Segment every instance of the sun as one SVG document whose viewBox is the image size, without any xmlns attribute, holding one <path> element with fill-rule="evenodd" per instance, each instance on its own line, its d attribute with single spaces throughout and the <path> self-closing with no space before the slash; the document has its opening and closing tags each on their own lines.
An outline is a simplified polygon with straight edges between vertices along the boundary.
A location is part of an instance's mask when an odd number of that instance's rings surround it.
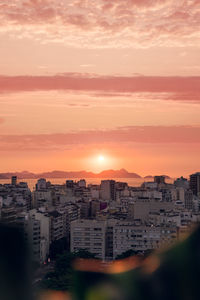
<svg viewBox="0 0 200 300">
<path fill-rule="evenodd" d="M 106 158 L 102 155 L 100 155 L 99 154 L 98 159 L 99 162 L 103 162 L 105 159 Z"/>
<path fill-rule="evenodd" d="M 96 173 L 102 172 L 103 170 L 112 169 L 116 164 L 116 159 L 108 153 L 105 151 L 99 151 L 99 153 L 98 150 L 91 156 L 88 156 L 86 161 L 85 162 L 88 167 L 89 165 L 89 170 Z"/>
</svg>

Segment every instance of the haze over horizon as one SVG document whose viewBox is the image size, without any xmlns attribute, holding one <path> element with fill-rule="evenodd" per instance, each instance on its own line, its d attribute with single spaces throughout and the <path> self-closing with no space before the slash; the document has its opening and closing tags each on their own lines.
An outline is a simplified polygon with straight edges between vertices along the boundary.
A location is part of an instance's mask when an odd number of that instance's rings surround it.
<svg viewBox="0 0 200 300">
<path fill-rule="evenodd" d="M 150 174 L 168 174 L 173 177 L 186 176 L 199 170 L 200 136 L 200 35 L 199 31 L 200 19 L 200 2 L 196 0 L 181 0 L 177 2 L 166 0 L 151 1 L 147 0 L 118 0 L 112 1 L 66 0 L 15 0 L 11 1 L 1 0 L 0 7 L 0 39 L 1 43 L 0 56 L 0 172 L 29 169 L 38 172 L 51 169 L 72 170 L 84 169 L 99 172 L 105 169 L 128 169 L 144 176 Z"/>
</svg>

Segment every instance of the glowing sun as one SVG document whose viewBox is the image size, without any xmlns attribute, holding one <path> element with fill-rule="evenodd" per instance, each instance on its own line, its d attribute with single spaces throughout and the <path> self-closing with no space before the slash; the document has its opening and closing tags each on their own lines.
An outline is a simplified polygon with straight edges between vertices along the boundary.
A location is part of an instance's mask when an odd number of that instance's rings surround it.
<svg viewBox="0 0 200 300">
<path fill-rule="evenodd" d="M 105 159 L 106 158 L 102 155 L 100 155 L 99 154 L 98 159 L 99 162 L 103 162 Z"/>
</svg>

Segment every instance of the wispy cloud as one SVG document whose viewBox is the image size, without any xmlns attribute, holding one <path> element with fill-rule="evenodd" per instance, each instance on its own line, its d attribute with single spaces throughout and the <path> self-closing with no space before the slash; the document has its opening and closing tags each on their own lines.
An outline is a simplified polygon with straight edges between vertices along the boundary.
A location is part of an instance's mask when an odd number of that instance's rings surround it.
<svg viewBox="0 0 200 300">
<path fill-rule="evenodd" d="M 96 66 L 93 64 L 81 64 L 80 67 L 84 68 L 88 68 L 89 66 L 89 68 L 94 67 Z"/>
<path fill-rule="evenodd" d="M 113 1 L 101 0 L 73 0 L 69 1 L 59 0 L 15 0 L 9 1 L 5 0 L 1 0 L 0 9 L 0 31 L 15 34 L 20 37 L 34 37 L 42 42 L 60 42 L 77 47 L 101 48 L 110 47 L 150 47 L 156 45 L 178 46 L 189 45 L 200 46 L 199 38 L 200 12 L 200 4 L 199 0 L 181 0 L 177 1 L 169 0 L 117 0 Z"/>
<path fill-rule="evenodd" d="M 94 144 L 105 145 L 107 146 L 113 144 L 121 145 L 133 143 L 152 144 L 200 144 L 200 126 L 132 126 L 128 127 L 123 127 L 111 130 L 101 130 L 79 131 L 62 134 L 47 134 L 25 135 L 0 135 L 0 151 L 19 151 L 36 150 L 38 151 L 43 150 L 47 151 L 54 150 L 62 150 L 69 147 L 72 148 L 78 145 L 90 145 Z"/>
</svg>

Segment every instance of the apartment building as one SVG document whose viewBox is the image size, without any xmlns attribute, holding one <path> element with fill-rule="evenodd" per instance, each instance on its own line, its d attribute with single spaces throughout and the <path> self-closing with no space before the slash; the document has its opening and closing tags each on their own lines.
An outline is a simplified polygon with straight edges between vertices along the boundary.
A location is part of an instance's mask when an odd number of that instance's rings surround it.
<svg viewBox="0 0 200 300">
<path fill-rule="evenodd" d="M 116 258 L 116 256 L 121 254 L 126 251 L 131 249 L 137 251 L 143 252 L 150 249 L 157 249 L 165 245 L 168 245 L 172 243 L 177 240 L 177 227 L 174 225 L 155 226 L 151 225 L 144 225 L 132 222 L 122 221 L 121 223 L 120 221 L 114 226 L 113 239 L 113 257 Z"/>
<path fill-rule="evenodd" d="M 79 220 L 71 222 L 71 252 L 77 251 L 80 249 L 84 249 L 96 255 L 97 258 L 105 259 L 106 245 L 105 240 L 106 242 L 106 221 L 88 220 Z"/>
</svg>

